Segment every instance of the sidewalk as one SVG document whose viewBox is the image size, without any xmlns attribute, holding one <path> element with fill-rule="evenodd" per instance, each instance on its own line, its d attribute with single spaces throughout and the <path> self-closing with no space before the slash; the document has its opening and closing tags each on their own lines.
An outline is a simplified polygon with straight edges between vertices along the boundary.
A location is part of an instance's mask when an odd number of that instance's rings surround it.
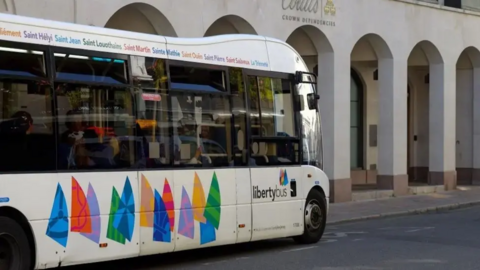
<svg viewBox="0 0 480 270">
<path fill-rule="evenodd" d="M 421 195 L 416 195 L 394 198 L 365 201 L 330 204 L 330 208 L 327 220 L 327 224 L 335 224 L 360 220 L 411 214 L 458 208 L 476 205 L 480 205 L 480 186 L 469 186 L 467 187 L 460 187 L 456 190 L 447 192 L 444 191 L 436 193 Z"/>
</svg>

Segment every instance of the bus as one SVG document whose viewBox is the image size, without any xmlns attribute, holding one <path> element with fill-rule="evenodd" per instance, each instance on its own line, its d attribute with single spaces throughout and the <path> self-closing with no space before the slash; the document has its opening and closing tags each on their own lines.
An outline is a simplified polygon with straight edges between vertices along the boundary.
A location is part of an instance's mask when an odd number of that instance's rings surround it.
<svg viewBox="0 0 480 270">
<path fill-rule="evenodd" d="M 310 72 L 299 54 L 285 42 L 268 37 L 252 35 L 226 35 L 198 38 L 174 38 L 0 14 L 0 269 L 44 269 L 270 239 L 290 237 L 302 245 L 320 241 L 325 228 L 329 204 L 329 181 L 323 170 L 321 124 L 316 75 Z"/>
</svg>

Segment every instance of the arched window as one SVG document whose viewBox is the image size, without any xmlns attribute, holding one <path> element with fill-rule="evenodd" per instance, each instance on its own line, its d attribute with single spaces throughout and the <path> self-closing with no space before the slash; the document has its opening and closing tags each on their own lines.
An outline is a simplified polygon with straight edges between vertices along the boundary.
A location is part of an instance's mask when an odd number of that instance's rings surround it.
<svg viewBox="0 0 480 270">
<path fill-rule="evenodd" d="M 363 125 L 363 120 L 364 112 L 363 114 L 364 92 L 363 85 L 361 81 L 359 76 L 355 70 L 351 69 L 351 93 L 350 97 L 351 101 L 350 104 L 351 122 L 350 126 L 351 154 L 351 169 L 363 169 L 364 165 L 364 153 L 363 132 L 364 134 Z"/>
</svg>

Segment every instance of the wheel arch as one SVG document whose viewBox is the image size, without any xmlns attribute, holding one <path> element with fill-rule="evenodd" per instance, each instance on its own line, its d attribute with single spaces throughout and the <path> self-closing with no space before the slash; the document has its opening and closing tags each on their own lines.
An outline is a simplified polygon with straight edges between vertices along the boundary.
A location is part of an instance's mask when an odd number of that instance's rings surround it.
<svg viewBox="0 0 480 270">
<path fill-rule="evenodd" d="M 319 185 L 315 185 L 311 187 L 311 188 L 307 194 L 308 195 L 304 198 L 308 198 L 308 197 L 313 190 L 315 190 L 319 192 L 323 197 L 325 203 L 326 209 L 327 216 L 329 212 L 329 208 L 330 206 L 329 201 L 324 189 Z"/>
<path fill-rule="evenodd" d="M 304 202 L 305 206 L 304 210 L 304 229 L 302 235 L 296 236 L 292 238 L 298 243 L 303 244 L 310 244 L 317 243 L 321 238 L 324 232 L 326 224 L 326 219 L 328 211 L 328 203 L 326 198 L 324 189 L 319 185 L 314 185 L 309 189 L 308 194 Z M 311 219 L 312 208 L 309 208 L 311 201 L 316 201 L 316 204 L 320 204 L 319 206 L 321 210 L 324 217 L 323 220 L 316 229 L 314 226 L 313 230 L 307 228 L 310 226 L 312 226 Z"/>
<path fill-rule="evenodd" d="M 13 207 L 9 206 L 4 206 L 0 207 L 0 216 L 10 218 L 19 224 L 25 233 L 27 237 L 30 246 L 31 254 L 31 258 L 32 266 L 36 266 L 36 243 L 34 235 L 33 230 L 30 223 L 24 214 L 17 209 Z"/>
<path fill-rule="evenodd" d="M 322 187 L 321 187 L 317 185 L 314 186 L 310 189 L 309 194 L 312 190 L 316 190 L 320 192 L 324 197 L 326 200 L 326 196 L 325 192 Z M 308 193 L 307 196 L 308 198 Z"/>
</svg>

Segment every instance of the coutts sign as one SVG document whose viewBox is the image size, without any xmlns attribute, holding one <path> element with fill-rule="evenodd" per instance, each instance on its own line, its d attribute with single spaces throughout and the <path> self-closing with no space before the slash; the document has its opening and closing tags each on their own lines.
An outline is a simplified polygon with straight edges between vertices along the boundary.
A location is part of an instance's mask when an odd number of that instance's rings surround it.
<svg viewBox="0 0 480 270">
<path fill-rule="evenodd" d="M 287 10 L 287 9 L 305 12 L 316 13 L 318 12 L 319 6 L 319 0 L 282 0 L 282 6 L 283 10 Z"/>
<path fill-rule="evenodd" d="M 282 0 L 282 9 L 290 14 L 282 14 L 282 20 L 287 21 L 297 22 L 305 24 L 312 24 L 335 27 L 335 21 L 329 20 L 324 18 L 324 16 L 329 17 L 335 16 L 336 10 L 333 0 L 326 0 L 325 4 L 321 7 L 322 5 L 320 0 Z M 298 12 L 308 13 L 303 16 L 299 16 Z M 323 9 L 325 11 L 324 14 L 322 12 L 318 13 L 319 9 Z M 289 13 L 293 11 L 295 13 Z"/>
</svg>

